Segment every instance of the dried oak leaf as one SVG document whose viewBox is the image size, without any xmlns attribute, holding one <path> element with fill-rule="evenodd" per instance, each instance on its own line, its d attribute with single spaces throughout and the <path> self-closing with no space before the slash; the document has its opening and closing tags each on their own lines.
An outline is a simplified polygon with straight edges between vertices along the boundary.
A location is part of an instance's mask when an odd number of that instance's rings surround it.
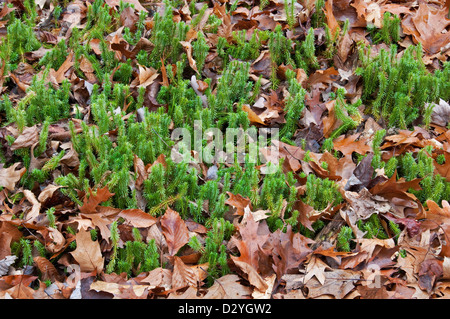
<svg viewBox="0 0 450 319">
<path fill-rule="evenodd" d="M 313 251 L 308 245 L 314 243 L 314 241 L 298 233 L 293 233 L 291 225 L 288 225 L 286 232 L 283 232 L 279 229 L 271 235 L 271 240 L 272 248 L 271 253 L 274 263 L 273 267 L 277 274 L 278 278 L 280 278 L 285 274 L 297 270 L 300 264 L 304 262 Z"/>
<path fill-rule="evenodd" d="M 450 42 L 450 34 L 446 29 L 450 24 L 450 20 L 448 17 L 448 8 L 434 8 L 426 3 L 419 3 L 419 7 L 415 14 L 411 17 L 412 23 L 407 26 L 410 28 L 405 28 L 405 23 L 403 23 L 404 33 L 412 35 L 416 43 L 421 43 L 425 51 L 430 55 L 438 53 L 440 49 Z"/>
<path fill-rule="evenodd" d="M 247 263 L 252 266 L 257 270 L 259 270 L 260 255 L 259 252 L 270 236 L 270 232 L 267 225 L 264 221 L 262 222 L 256 222 L 250 214 L 244 225 L 241 224 L 237 226 L 241 239 L 238 239 L 235 234 L 231 239 L 238 249 L 240 253 L 240 257 L 232 257 L 233 261 L 239 261 Z"/>
<path fill-rule="evenodd" d="M 441 99 L 440 98 L 439 103 L 440 104 L 435 104 L 435 105 L 432 111 L 431 118 L 431 123 L 444 127 L 448 126 L 447 125 L 450 121 L 450 104 L 445 101 Z"/>
<path fill-rule="evenodd" d="M 306 283 L 306 287 L 308 288 L 308 298 L 315 298 L 320 297 L 324 295 L 328 295 L 332 296 L 337 299 L 342 299 L 350 292 L 355 288 L 355 283 L 359 280 L 361 276 L 359 272 L 355 271 L 337 269 L 333 269 L 333 271 L 323 272 L 325 279 L 323 283 L 319 282 L 317 279 L 313 278 Z"/>
<path fill-rule="evenodd" d="M 428 221 L 432 222 L 430 228 L 433 229 L 439 228 L 443 231 L 445 240 L 445 245 L 443 242 L 440 253 L 441 256 L 450 257 L 450 205 L 448 201 L 444 200 L 442 202 L 442 209 L 438 204 L 431 200 L 427 200 L 426 203 L 428 209 L 423 215 L 417 217 L 425 218 L 424 224 Z"/>
<path fill-rule="evenodd" d="M 15 150 L 18 149 L 31 147 L 39 141 L 39 130 L 36 125 L 31 127 L 26 127 L 13 143 L 11 146 L 11 150 Z"/>
<path fill-rule="evenodd" d="M 160 221 L 163 234 L 166 240 L 168 247 L 170 256 L 174 256 L 178 251 L 182 247 L 189 241 L 189 232 L 187 227 L 184 221 L 179 214 L 179 213 L 169 208 L 168 207 L 165 213 L 161 218 Z"/>
<path fill-rule="evenodd" d="M 396 208 L 396 217 L 401 218 L 405 217 L 404 210 L 406 208 L 412 208 L 416 214 L 420 215 L 424 210 L 422 205 L 420 201 L 412 194 L 407 191 L 410 189 L 421 190 L 420 182 L 422 179 L 418 178 L 411 181 L 407 181 L 403 178 L 397 179 L 397 172 L 395 172 L 390 179 L 377 184 L 369 190 L 374 195 L 378 195 L 383 197 L 391 201 L 392 207 Z"/>
<path fill-rule="evenodd" d="M 252 288 L 248 286 L 244 286 L 240 281 L 241 280 L 238 275 L 233 274 L 229 274 L 216 279 L 214 285 L 209 288 L 207 294 L 202 298 L 207 299 L 246 299 L 250 296 L 252 292 Z"/>
<path fill-rule="evenodd" d="M 351 156 L 353 152 L 363 155 L 368 152 L 372 150 L 371 146 L 368 144 L 368 140 L 364 139 L 358 139 L 360 136 L 360 134 L 354 134 L 347 137 L 344 135 L 342 135 L 337 138 L 333 140 L 333 145 L 335 149 L 343 153 L 344 156 Z"/>
<path fill-rule="evenodd" d="M 193 268 L 185 264 L 180 257 L 174 256 L 173 261 L 174 266 L 172 276 L 172 289 L 178 289 L 183 288 L 189 286 L 193 287 L 197 287 L 197 282 L 200 281 L 196 272 Z"/>
<path fill-rule="evenodd" d="M 147 297 L 148 291 L 152 286 L 147 285 L 121 284 L 113 282 L 109 282 L 97 280 L 93 282 L 90 286 L 90 290 L 105 292 L 114 295 L 114 299 L 121 299 L 121 296 L 123 296 L 125 291 L 128 291 L 128 296 L 130 296 L 130 288 L 134 296 L 138 298 L 143 296 Z"/>
<path fill-rule="evenodd" d="M 232 194 L 231 192 L 227 192 L 227 195 L 230 196 L 226 201 L 225 204 L 233 207 L 236 208 L 236 214 L 242 216 L 244 215 L 244 210 L 248 205 L 251 210 L 251 202 L 249 198 L 244 198 L 242 195 L 238 194 Z"/>
<path fill-rule="evenodd" d="M 83 272 L 90 272 L 97 271 L 97 273 L 101 273 L 103 269 L 104 265 L 104 258 L 101 252 L 99 242 L 91 240 L 91 235 L 89 230 L 81 229 L 77 232 L 76 238 L 77 248 L 70 253 L 80 266 L 80 270 Z"/>
<path fill-rule="evenodd" d="M 152 286 L 164 288 L 166 290 L 170 290 L 172 286 L 172 272 L 171 270 L 159 267 L 149 272 L 147 276 L 144 278 L 140 280 L 140 282 L 145 283 L 147 283 Z"/>
<path fill-rule="evenodd" d="M 7 168 L 0 168 L 0 186 L 4 187 L 10 191 L 13 191 L 15 188 L 15 184 L 21 179 L 22 175 L 26 172 L 26 168 L 24 167 L 18 170 L 16 170 L 17 166 L 21 164 L 20 162 L 14 164 Z"/>
<path fill-rule="evenodd" d="M 47 259 L 44 257 L 38 256 L 33 258 L 33 260 L 36 264 L 41 273 L 41 280 L 45 281 L 46 280 L 51 280 L 52 282 L 56 281 L 63 282 L 64 280 L 64 276 L 61 276 L 58 272 L 54 265 Z"/>
<path fill-rule="evenodd" d="M 113 7 L 119 7 L 120 5 L 120 1 L 122 1 L 125 3 L 131 4 L 134 5 L 134 8 L 139 11 L 144 11 L 148 12 L 142 5 L 139 0 L 105 0 L 105 2 L 108 6 Z"/>
<path fill-rule="evenodd" d="M 92 191 L 92 189 L 89 189 L 89 190 L 90 195 L 88 199 L 86 195 L 83 200 L 83 204 L 79 209 L 81 213 L 86 214 L 93 213 L 97 213 L 97 206 L 101 203 L 106 201 L 114 195 L 114 193 L 110 193 L 107 187 L 105 186 L 106 187 L 97 189 L 95 196 Z"/>
</svg>

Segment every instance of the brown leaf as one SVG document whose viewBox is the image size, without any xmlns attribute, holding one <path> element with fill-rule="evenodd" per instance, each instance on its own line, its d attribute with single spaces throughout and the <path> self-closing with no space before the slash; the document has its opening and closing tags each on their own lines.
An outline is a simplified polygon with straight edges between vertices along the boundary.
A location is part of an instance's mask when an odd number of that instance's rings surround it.
<svg viewBox="0 0 450 319">
<path fill-rule="evenodd" d="M 252 292 L 252 288 L 249 287 L 240 283 L 240 277 L 234 274 L 229 274 L 219 278 L 215 280 L 214 285 L 209 288 L 207 294 L 202 298 L 207 299 L 245 299 L 249 297 Z"/>
<path fill-rule="evenodd" d="M 123 218 L 134 227 L 139 228 L 145 228 L 150 227 L 156 223 L 157 219 L 149 214 L 139 209 L 129 209 L 125 210 L 121 210 L 118 216 Z"/>
<path fill-rule="evenodd" d="M 133 159 L 134 169 L 135 173 L 137 177 L 136 178 L 135 186 L 137 190 L 141 190 L 143 182 L 147 179 L 148 175 L 148 173 L 145 168 L 145 166 L 142 160 L 136 155 L 134 155 L 134 161 Z"/>
<path fill-rule="evenodd" d="M 57 83 L 62 83 L 63 80 L 66 79 L 65 73 L 74 65 L 73 56 L 74 55 L 73 52 L 69 52 L 71 53 L 69 54 L 64 62 L 56 72 L 52 69 L 53 73 L 53 75 Z"/>
<path fill-rule="evenodd" d="M 333 145 L 335 149 L 342 152 L 344 156 L 351 156 L 353 152 L 363 155 L 366 153 L 371 151 L 372 149 L 367 140 L 363 138 L 358 138 L 361 136 L 358 134 L 354 134 L 347 137 L 342 135 L 337 138 L 333 140 Z"/>
<path fill-rule="evenodd" d="M 148 285 L 125 284 L 121 284 L 113 282 L 109 282 L 97 280 L 92 283 L 89 288 L 91 290 L 100 291 L 112 294 L 117 299 L 123 298 L 124 292 L 128 291 L 127 297 L 131 297 L 130 293 L 134 294 L 134 297 L 138 297 L 135 299 L 140 299 L 139 297 L 147 297 L 148 290 L 152 287 Z"/>
<path fill-rule="evenodd" d="M 251 123 L 257 123 L 259 124 L 266 125 L 264 121 L 248 106 L 250 105 L 244 104 L 242 106 L 242 110 L 245 111 L 248 115 L 248 119 L 249 119 Z"/>
<path fill-rule="evenodd" d="M 169 250 L 169 255 L 174 256 L 178 251 L 182 247 L 189 241 L 189 232 L 184 220 L 180 217 L 179 213 L 169 208 L 168 207 L 165 213 L 160 219 L 163 234 L 166 239 Z"/>
<path fill-rule="evenodd" d="M 355 288 L 355 284 L 361 276 L 359 272 L 355 271 L 336 269 L 332 270 L 334 271 L 324 272 L 325 282 L 324 280 L 323 284 L 314 278 L 313 278 L 306 283 L 306 287 L 308 288 L 308 298 L 315 298 L 326 295 L 333 296 L 337 299 L 342 299 L 351 291 Z"/>
<path fill-rule="evenodd" d="M 380 196 L 372 195 L 365 187 L 361 191 L 357 192 L 345 191 L 345 197 L 347 201 L 350 205 L 360 220 L 365 220 L 369 218 L 372 214 L 377 213 L 375 214 L 385 213 L 389 212 L 391 208 L 387 200 Z"/>
<path fill-rule="evenodd" d="M 243 216 L 244 214 L 244 210 L 248 205 L 251 210 L 251 202 L 249 198 L 245 198 L 239 194 L 234 195 L 230 192 L 227 192 L 227 195 L 230 196 L 226 201 L 225 204 L 236 208 L 236 212 L 238 216 L 239 215 Z"/>
<path fill-rule="evenodd" d="M 159 73 L 154 68 L 150 67 L 149 68 L 144 66 L 139 65 L 139 83 L 138 87 L 146 87 L 152 84 L 159 75 Z"/>
<path fill-rule="evenodd" d="M 90 231 L 82 229 L 76 234 L 76 240 L 77 246 L 75 250 L 70 253 L 80 266 L 80 270 L 83 272 L 90 272 L 97 271 L 97 273 L 101 273 L 103 270 L 104 262 L 104 258 L 101 253 L 100 246 L 98 241 L 92 241 Z"/>
<path fill-rule="evenodd" d="M 448 9 L 442 8 L 436 9 L 425 3 L 420 3 L 418 9 L 411 19 L 415 28 L 412 32 L 406 29 L 404 32 L 412 35 L 416 43 L 421 43 L 426 53 L 430 55 L 438 53 L 443 46 L 450 42 L 450 34 L 446 29 L 450 24 L 450 20 L 448 17 Z"/>
<path fill-rule="evenodd" d="M 159 267 L 149 272 L 147 276 L 145 278 L 140 280 L 140 282 L 147 283 L 155 287 L 161 287 L 167 290 L 171 289 L 172 285 L 172 274 L 171 270 Z"/>
<path fill-rule="evenodd" d="M 89 189 L 90 195 L 88 199 L 86 195 L 83 200 L 83 205 L 79 208 L 81 213 L 85 214 L 92 213 L 96 213 L 97 211 L 96 209 L 99 204 L 106 201 L 114 195 L 114 193 L 110 193 L 107 187 L 105 186 L 106 187 L 97 189 L 97 191 L 95 195 L 93 193 L 91 189 Z"/>
<path fill-rule="evenodd" d="M 120 17 L 120 21 L 122 25 L 123 26 L 129 28 L 132 33 L 136 30 L 136 24 L 139 20 L 139 16 L 136 14 L 134 9 L 130 7 L 127 7 L 121 12 Z"/>
<path fill-rule="evenodd" d="M 320 84 L 324 83 L 329 84 L 336 80 L 332 77 L 339 76 L 339 72 L 333 67 L 331 67 L 325 70 L 318 70 L 310 76 L 306 82 L 307 86 L 313 86 L 313 85 L 318 83 Z"/>
<path fill-rule="evenodd" d="M 0 221 L 0 260 L 1 260 L 6 257 L 11 255 L 11 243 L 14 242 L 19 241 L 20 239 L 23 235 L 21 231 L 19 231 L 18 227 L 13 224 L 11 224 L 7 222 L 2 221 L 1 223 Z"/>
<path fill-rule="evenodd" d="M 172 277 L 172 289 L 178 289 L 183 288 L 189 286 L 193 287 L 197 287 L 198 278 L 193 268 L 188 266 L 182 261 L 180 257 L 175 256 L 173 257 L 174 263 L 174 267 Z"/>
<path fill-rule="evenodd" d="M 285 233 L 279 229 L 271 235 L 271 241 L 272 246 L 271 253 L 274 260 L 274 265 L 273 267 L 277 274 L 278 278 L 280 278 L 285 274 L 297 270 L 300 264 L 304 262 L 313 251 L 308 245 L 315 242 L 300 234 L 292 232 L 292 228 L 289 224 Z"/>
<path fill-rule="evenodd" d="M 325 4 L 324 12 L 326 17 L 328 27 L 330 28 L 330 32 L 334 35 L 336 31 L 339 27 L 339 25 L 334 15 L 333 10 L 333 1 L 327 1 Z"/>
<path fill-rule="evenodd" d="M 248 264 L 257 270 L 259 270 L 259 260 L 260 262 L 259 254 L 260 248 L 265 244 L 269 237 L 270 233 L 266 223 L 264 222 L 256 222 L 250 214 L 244 225 L 240 225 L 237 227 L 240 235 L 242 239 L 238 239 L 235 234 L 231 240 L 234 242 L 240 253 L 240 257 L 234 257 L 233 261 L 237 261 L 244 262 Z"/>
<path fill-rule="evenodd" d="M 236 266 L 237 266 L 247 275 L 247 279 L 251 285 L 252 285 L 261 291 L 265 291 L 268 287 L 267 283 L 264 280 L 256 269 L 251 265 L 246 262 L 239 260 L 240 259 L 234 256 L 231 256 L 232 259 Z"/>
<path fill-rule="evenodd" d="M 39 141 L 39 130 L 36 125 L 34 126 L 25 128 L 21 134 L 16 139 L 11 146 L 11 150 L 15 150 L 18 149 L 31 147 Z"/>
<path fill-rule="evenodd" d="M 124 1 L 122 2 L 127 3 L 134 5 L 134 8 L 139 11 L 144 11 L 148 12 L 142 5 L 139 0 L 105 0 L 106 5 L 107 4 L 111 7 L 117 7 L 120 5 L 120 1 Z"/>
<path fill-rule="evenodd" d="M 44 203 L 53 196 L 54 192 L 63 186 L 50 184 L 46 186 L 39 195 L 38 197 L 38 201 L 42 204 Z"/>
<path fill-rule="evenodd" d="M 41 278 L 42 281 L 49 280 L 53 281 L 58 281 L 62 282 L 64 280 L 63 277 L 58 272 L 54 265 L 47 259 L 43 257 L 39 256 L 38 256 L 33 258 L 33 259 L 41 273 L 42 277 Z"/>
<path fill-rule="evenodd" d="M 445 102 L 444 100 L 440 99 L 439 104 L 435 104 L 435 105 L 432 111 L 431 118 L 431 123 L 444 127 L 448 126 L 447 125 L 450 121 L 450 107 L 449 103 Z"/>
<path fill-rule="evenodd" d="M 28 190 L 24 190 L 23 193 L 26 198 L 32 205 L 32 206 L 31 210 L 27 212 L 26 217 L 27 222 L 32 223 L 39 215 L 41 207 L 41 203 L 37 200 L 35 196 L 32 192 Z"/>
<path fill-rule="evenodd" d="M 26 172 L 26 168 L 24 167 L 18 170 L 16 170 L 17 166 L 21 164 L 20 162 L 14 164 L 7 168 L 0 168 L 0 186 L 4 187 L 10 191 L 13 191 L 15 188 L 15 184 L 21 179 L 22 175 Z"/>
<path fill-rule="evenodd" d="M 193 57 L 192 52 L 193 49 L 191 43 L 186 41 L 180 41 L 180 43 L 183 47 L 186 52 L 189 64 L 191 68 L 199 74 L 200 74 L 197 68 L 196 62 Z"/>
</svg>

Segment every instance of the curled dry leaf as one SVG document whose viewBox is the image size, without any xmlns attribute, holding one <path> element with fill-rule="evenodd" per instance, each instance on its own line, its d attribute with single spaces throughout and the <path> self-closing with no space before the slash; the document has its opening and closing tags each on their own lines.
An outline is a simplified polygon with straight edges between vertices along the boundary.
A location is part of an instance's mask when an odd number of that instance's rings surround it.
<svg viewBox="0 0 450 319">
<path fill-rule="evenodd" d="M 14 150 L 22 148 L 27 148 L 32 146 L 38 142 L 39 140 L 39 130 L 36 125 L 34 126 L 25 128 L 21 134 L 16 139 L 11 146 L 11 150 Z"/>
<path fill-rule="evenodd" d="M 13 191 L 15 188 L 15 184 L 21 179 L 22 175 L 26 173 L 26 168 L 24 167 L 18 170 L 15 169 L 22 163 L 16 163 L 7 168 L 0 168 L 0 187 L 4 187 L 10 191 Z"/>
<path fill-rule="evenodd" d="M 3 276 L 7 274 L 11 265 L 15 263 L 15 262 L 18 257 L 14 255 L 9 255 L 0 260 L 0 276 Z"/>
<path fill-rule="evenodd" d="M 44 280 L 58 281 L 62 282 L 64 280 L 63 277 L 58 272 L 54 265 L 47 259 L 43 257 L 39 256 L 33 258 L 34 261 L 38 268 L 41 273 L 41 280 L 46 281 Z"/>
<path fill-rule="evenodd" d="M 132 289 L 133 293 L 138 297 L 143 295 L 150 289 L 154 287 L 147 285 L 125 284 L 121 284 L 113 282 L 109 282 L 97 280 L 93 282 L 90 286 L 90 290 L 99 291 L 109 293 L 115 296 L 114 299 L 120 299 L 120 297 L 126 289 Z"/>
<path fill-rule="evenodd" d="M 160 220 L 163 234 L 166 240 L 168 247 L 170 256 L 174 256 L 178 251 L 182 247 L 189 241 L 189 232 L 187 227 L 184 221 L 179 214 L 179 213 L 169 208 L 168 208 L 165 213 Z"/>
<path fill-rule="evenodd" d="M 37 200 L 35 196 L 32 192 L 28 190 L 24 190 L 23 193 L 26 198 L 32 205 L 31 210 L 27 212 L 26 217 L 27 222 L 32 223 L 39 215 L 41 207 L 41 203 Z"/>
</svg>

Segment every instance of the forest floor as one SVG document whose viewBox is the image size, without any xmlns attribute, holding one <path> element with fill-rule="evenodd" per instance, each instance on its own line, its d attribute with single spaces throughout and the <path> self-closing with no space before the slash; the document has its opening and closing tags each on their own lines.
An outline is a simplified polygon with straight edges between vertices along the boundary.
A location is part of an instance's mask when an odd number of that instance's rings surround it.
<svg viewBox="0 0 450 319">
<path fill-rule="evenodd" d="M 0 1 L 0 297 L 6 299 L 230 299 L 412 299 L 449 298 L 450 290 L 450 2 L 445 0 L 421 1 L 361 0 L 166 0 L 162 2 L 130 0 L 6 0 Z M 226 133 L 246 132 L 230 141 Z"/>
</svg>

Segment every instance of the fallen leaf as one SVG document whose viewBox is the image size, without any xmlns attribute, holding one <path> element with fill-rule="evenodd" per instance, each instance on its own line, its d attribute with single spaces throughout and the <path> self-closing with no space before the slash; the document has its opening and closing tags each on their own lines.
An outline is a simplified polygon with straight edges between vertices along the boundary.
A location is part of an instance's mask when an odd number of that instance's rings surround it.
<svg viewBox="0 0 450 319">
<path fill-rule="evenodd" d="M 76 235 L 76 240 L 77 246 L 75 250 L 70 253 L 80 266 L 80 270 L 83 272 L 90 272 L 97 271 L 97 273 L 101 273 L 103 271 L 104 263 L 104 258 L 101 252 L 99 242 L 91 240 L 91 234 L 89 230 L 80 229 Z"/>
<path fill-rule="evenodd" d="M 26 173 L 26 168 L 24 167 L 18 170 L 15 169 L 22 163 L 16 163 L 7 168 L 0 168 L 0 187 L 4 187 L 10 191 L 13 191 L 15 188 L 15 184 L 21 179 L 22 175 Z"/>
<path fill-rule="evenodd" d="M 83 200 L 83 205 L 79 208 L 81 213 L 85 214 L 92 213 L 96 213 L 97 211 L 96 209 L 99 204 L 106 201 L 114 195 L 114 193 L 110 193 L 107 187 L 105 186 L 106 187 L 97 189 L 95 196 L 92 191 L 92 189 L 89 189 L 89 190 L 90 195 L 88 199 L 86 195 Z"/>
<path fill-rule="evenodd" d="M 62 282 L 64 277 L 60 275 L 54 265 L 47 259 L 44 257 L 38 256 L 33 258 L 34 263 L 35 262 L 41 273 L 41 280 L 46 281 L 44 280 L 58 281 Z"/>
<path fill-rule="evenodd" d="M 184 220 L 180 217 L 179 213 L 167 207 L 166 213 L 160 219 L 162 231 L 167 243 L 169 250 L 169 255 L 174 256 L 178 251 L 182 247 L 189 241 L 189 232 Z"/>
<path fill-rule="evenodd" d="M 11 150 L 15 150 L 18 149 L 31 147 L 39 141 L 39 130 L 36 125 L 32 127 L 26 127 L 13 143 L 11 146 Z"/>
<path fill-rule="evenodd" d="M 121 299 L 120 297 L 123 293 L 124 290 L 128 289 L 132 289 L 133 293 L 137 296 L 141 296 L 145 294 L 147 290 L 151 289 L 152 287 L 148 285 L 125 284 L 122 284 L 97 280 L 93 282 L 90 286 L 90 290 L 100 291 L 108 293 L 114 295 L 114 299 Z"/>
</svg>

